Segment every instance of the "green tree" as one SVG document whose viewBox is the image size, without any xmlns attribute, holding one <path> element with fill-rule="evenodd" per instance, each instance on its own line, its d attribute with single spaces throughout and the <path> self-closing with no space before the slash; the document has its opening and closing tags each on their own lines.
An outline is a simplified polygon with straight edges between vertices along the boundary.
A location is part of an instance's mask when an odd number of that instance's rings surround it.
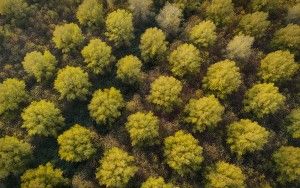
<svg viewBox="0 0 300 188">
<path fill-rule="evenodd" d="M 176 48 L 174 51 L 172 51 L 168 59 L 171 67 L 171 72 L 175 75 L 179 77 L 183 77 L 183 76 L 188 74 L 193 75 L 197 73 L 199 73 L 201 64 L 202 64 L 203 60 L 199 51 L 194 45 L 185 43 Z"/>
<path fill-rule="evenodd" d="M 56 64 L 57 66 L 57 61 L 55 57 L 50 52 L 46 50 L 43 55 L 41 52 L 35 51 L 26 54 L 26 55 L 23 62 L 22 61 L 23 67 L 27 73 L 34 76 L 38 82 L 41 82 L 43 80 L 47 80 L 53 76 L 55 72 Z"/>
<path fill-rule="evenodd" d="M 15 137 L 7 136 L 0 138 L 0 180 L 5 178 L 11 174 L 17 175 L 23 171 L 24 170 L 32 155 L 32 148 L 30 144 Z"/>
<path fill-rule="evenodd" d="M 185 115 L 186 113 L 185 121 L 193 126 L 193 130 L 196 131 L 202 132 L 208 128 L 212 128 L 216 127 L 218 123 L 222 120 L 222 116 L 224 112 L 225 108 L 221 105 L 217 98 L 216 98 L 212 95 L 209 96 L 200 98 L 201 99 L 191 99 L 184 109 Z"/>
<path fill-rule="evenodd" d="M 84 161 L 89 159 L 96 153 L 96 149 L 92 141 L 95 136 L 95 133 L 84 127 L 79 125 L 80 124 L 76 124 L 62 134 L 60 136 L 59 135 L 57 140 L 59 145 L 59 154 L 61 159 L 72 162 L 79 162 Z"/>
<path fill-rule="evenodd" d="M 229 125 L 229 127 L 227 133 L 227 142 L 230 146 L 231 151 L 235 153 L 240 157 L 244 154 L 248 152 L 253 152 L 259 150 L 261 150 L 266 143 L 267 143 L 268 139 L 270 133 L 263 127 L 258 124 L 257 122 L 249 120 L 250 119 L 242 119 Z"/>
<path fill-rule="evenodd" d="M 300 3 L 298 0 L 298 3 L 293 6 L 291 6 L 288 10 L 287 19 L 289 23 L 291 23 L 300 24 Z"/>
<path fill-rule="evenodd" d="M 264 59 L 262 59 L 260 63 L 259 74 L 262 79 L 267 82 L 278 82 L 291 79 L 297 72 L 298 71 L 300 66 L 296 63 L 294 59 L 294 55 L 292 54 L 288 51 L 284 51 L 278 50 L 279 51 L 272 52 L 268 54 L 267 55 Z"/>
<path fill-rule="evenodd" d="M 160 28 L 165 32 L 169 34 L 176 34 L 179 30 L 183 15 L 182 10 L 173 4 L 170 4 L 168 1 L 163 8 L 160 11 L 156 18 L 156 20 Z"/>
<path fill-rule="evenodd" d="M 281 10 L 285 8 L 288 0 L 252 0 L 250 4 L 250 7 L 255 11 L 262 11 L 275 13 L 277 11 L 281 9 Z"/>
<path fill-rule="evenodd" d="M 92 39 L 87 46 L 85 46 L 81 52 L 82 56 L 84 57 L 84 61 L 87 65 L 88 68 L 95 74 L 103 74 L 105 70 L 109 68 L 110 63 L 115 59 L 112 55 L 112 48 L 104 42 L 99 39 Z"/>
<path fill-rule="evenodd" d="M 239 30 L 243 33 L 247 35 L 249 35 L 256 38 L 260 38 L 264 36 L 271 22 L 267 20 L 268 18 L 268 13 L 264 12 L 253 12 L 255 13 L 250 13 L 243 16 L 242 17 L 239 23 Z"/>
<path fill-rule="evenodd" d="M 207 73 L 202 82 L 203 82 L 203 88 L 213 93 L 217 96 L 221 98 L 224 98 L 234 92 L 236 92 L 242 83 L 240 71 L 235 62 L 230 60 L 223 60 L 211 65 L 208 69 Z"/>
<path fill-rule="evenodd" d="M 253 86 L 246 92 L 243 103 L 244 103 L 244 110 L 247 112 L 253 112 L 257 117 L 261 118 L 267 115 L 272 114 L 279 110 L 284 105 L 286 98 L 285 96 L 284 96 L 280 93 L 278 88 L 272 83 L 263 83 L 261 84 L 257 84 Z"/>
<path fill-rule="evenodd" d="M 207 180 L 205 187 L 208 188 L 223 188 L 227 187 L 242 188 L 246 187 L 246 186 L 245 182 L 246 178 L 241 169 L 237 166 L 233 164 L 230 164 L 226 162 L 221 161 L 216 163 L 213 167 L 209 169 L 207 174 L 206 175 L 206 182 Z"/>
<path fill-rule="evenodd" d="M 288 50 L 293 53 L 297 55 L 299 54 L 300 48 L 300 26 L 296 24 L 289 24 L 287 26 L 276 31 L 272 40 L 272 45 L 275 49 Z"/>
<path fill-rule="evenodd" d="M 206 11 L 207 17 L 211 20 L 217 25 L 226 25 L 231 23 L 235 15 L 234 8 L 232 1 L 233 0 L 212 0 L 210 4 L 207 8 Z"/>
<path fill-rule="evenodd" d="M 252 46 L 254 41 L 254 37 L 249 36 L 241 34 L 235 36 L 234 37 L 228 44 L 226 48 L 227 55 L 230 59 L 241 60 L 248 60 L 251 54 L 252 50 Z"/>
<path fill-rule="evenodd" d="M 125 45 L 129 45 L 131 40 L 134 38 L 133 27 L 133 17 L 131 13 L 126 10 L 119 9 L 109 14 L 108 15 L 106 19 L 106 27 L 107 31 L 105 34 L 108 38 L 110 41 L 114 42 L 115 45 L 118 46 L 125 44 Z"/>
<path fill-rule="evenodd" d="M 53 33 L 53 37 L 52 39 L 55 44 L 56 48 L 60 49 L 65 53 L 66 53 L 77 47 L 77 46 L 83 42 L 84 38 L 84 37 L 81 30 L 78 26 L 79 25 L 72 23 L 68 23 L 70 24 L 57 25 Z"/>
<path fill-rule="evenodd" d="M 63 173 L 62 169 L 54 168 L 52 164 L 48 162 L 47 164 L 38 166 L 37 168 L 27 170 L 21 177 L 21 187 L 24 188 L 54 188 L 59 187 L 66 186 L 68 181 L 67 179 L 63 177 Z"/>
<path fill-rule="evenodd" d="M 202 152 L 202 148 L 199 144 L 198 140 L 193 137 L 192 135 L 181 130 L 176 132 L 174 136 L 170 136 L 164 139 L 164 154 L 167 164 L 180 175 L 182 175 L 182 176 L 187 174 L 192 173 L 200 169 L 202 161 L 203 161 Z"/>
<path fill-rule="evenodd" d="M 55 104 L 51 102 L 44 100 L 40 100 L 42 101 L 35 101 L 30 104 L 27 108 L 25 108 L 22 114 L 23 123 L 22 127 L 27 129 L 29 135 L 31 136 L 35 135 L 48 136 L 57 136 L 57 131 L 61 130 L 63 128 L 64 124 L 64 119 L 61 113 L 60 109 L 56 108 Z"/>
<path fill-rule="evenodd" d="M 125 105 L 125 103 L 122 95 L 120 91 L 120 90 L 117 89 L 113 87 L 112 87 L 108 89 L 100 89 L 94 92 L 92 99 L 89 103 L 88 108 L 90 112 L 90 116 L 99 124 L 110 124 L 114 122 L 121 114 L 121 110 Z"/>
<path fill-rule="evenodd" d="M 170 2 L 174 3 L 175 5 L 184 10 L 190 11 L 194 11 L 200 8 L 201 6 L 201 2 L 202 4 L 201 0 L 171 0 Z"/>
<path fill-rule="evenodd" d="M 76 13 L 76 16 L 79 21 L 80 24 L 90 26 L 98 26 L 104 22 L 103 13 L 104 15 L 103 9 L 103 5 L 97 0 L 84 0 L 79 6 Z"/>
<path fill-rule="evenodd" d="M 189 39 L 192 43 L 201 48 L 202 47 L 206 48 L 212 46 L 215 42 L 217 38 L 216 27 L 214 23 L 212 21 L 208 20 L 207 21 L 203 21 L 193 27 L 192 28 L 188 34 L 189 34 Z"/>
<path fill-rule="evenodd" d="M 24 81 L 13 78 L 8 78 L 10 79 L 7 79 L 1 83 L 0 84 L 0 115 L 7 111 L 16 110 L 22 102 L 26 101 L 27 95 L 26 89 L 25 88 L 26 86 Z"/>
<path fill-rule="evenodd" d="M 131 55 L 127 55 L 119 60 L 117 63 L 117 75 L 116 77 L 126 83 L 132 84 L 141 82 L 143 77 L 143 74 L 141 70 L 142 64 L 138 57 Z"/>
<path fill-rule="evenodd" d="M 171 112 L 174 107 L 178 105 L 181 101 L 180 95 L 183 87 L 181 82 L 175 78 L 170 76 L 161 76 L 152 82 L 151 86 L 150 95 L 148 96 L 148 100 L 152 103 L 158 108 L 165 111 L 166 112 Z"/>
<path fill-rule="evenodd" d="M 61 98 L 65 98 L 70 101 L 76 99 L 86 99 L 86 97 L 88 93 L 89 88 L 91 85 L 89 81 L 88 74 L 85 72 L 79 67 L 66 66 L 65 68 L 59 70 L 58 73 L 57 77 L 54 83 L 54 88 L 60 93 L 61 97 Z"/>
<path fill-rule="evenodd" d="M 290 182 L 300 183 L 300 173 L 299 169 L 300 159 L 300 149 L 299 147 L 287 146 L 283 146 L 277 150 L 273 155 L 273 159 L 276 165 L 276 169 L 279 173 L 278 180 L 283 183 Z"/>
<path fill-rule="evenodd" d="M 149 62 L 147 61 L 154 60 L 161 60 L 167 50 L 168 41 L 167 43 L 166 38 L 166 37 L 163 31 L 155 27 L 153 28 L 149 28 L 142 34 L 139 47 L 141 51 L 141 55 L 144 61 Z"/>
<path fill-rule="evenodd" d="M 142 183 L 141 188 L 173 188 L 174 186 L 172 184 L 168 183 L 166 183 L 163 177 L 151 177 L 153 176 L 149 177 L 146 181 Z"/>
<path fill-rule="evenodd" d="M 116 147 L 114 147 L 104 153 L 104 157 L 99 161 L 100 165 L 96 172 L 96 177 L 100 184 L 101 185 L 103 185 L 107 187 L 125 187 L 129 180 L 134 176 L 138 169 L 138 168 L 135 164 L 135 160 L 133 156 L 129 155 L 128 153 L 121 149 Z"/>
<path fill-rule="evenodd" d="M 9 18 L 21 18 L 25 17 L 28 10 L 28 5 L 25 0 L 1 0 L 0 3 L 0 15 L 3 15 L 8 17 Z"/>
<path fill-rule="evenodd" d="M 287 118 L 288 126 L 288 131 L 290 134 L 295 139 L 300 139 L 300 108 L 296 108 L 292 110 L 290 114 L 289 114 Z"/>
<path fill-rule="evenodd" d="M 130 135 L 132 145 L 135 146 L 142 146 L 146 145 L 146 146 L 155 144 L 159 140 L 157 140 L 159 136 L 159 118 L 155 116 L 152 112 L 145 113 L 139 112 L 134 113 L 136 114 L 130 114 L 132 115 L 128 116 L 126 124 L 126 128 Z"/>
</svg>

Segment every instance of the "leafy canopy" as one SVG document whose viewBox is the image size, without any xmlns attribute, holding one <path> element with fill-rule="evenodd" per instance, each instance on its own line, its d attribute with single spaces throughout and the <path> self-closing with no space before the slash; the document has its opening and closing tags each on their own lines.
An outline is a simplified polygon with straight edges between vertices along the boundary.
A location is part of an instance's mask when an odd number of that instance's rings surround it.
<svg viewBox="0 0 300 188">
<path fill-rule="evenodd" d="M 126 128 L 130 135 L 131 141 L 133 146 L 153 145 L 153 144 L 157 143 L 157 140 L 159 136 L 159 119 L 151 112 L 146 113 L 138 112 L 134 113 L 136 114 L 132 114 L 128 116 L 126 124 Z"/>
<path fill-rule="evenodd" d="M 112 55 L 112 48 L 109 46 L 104 42 L 99 39 L 91 39 L 88 45 L 84 47 L 81 53 L 84 58 L 84 62 L 86 63 L 88 68 L 95 74 L 102 74 L 106 71 L 105 70 L 109 68 L 110 63 L 112 62 L 114 58 Z"/>
<path fill-rule="evenodd" d="M 200 67 L 203 61 L 203 60 L 199 51 L 196 47 L 191 44 L 186 43 L 179 46 L 173 51 L 171 53 L 168 60 L 171 67 L 171 72 L 175 75 L 179 77 L 183 77 L 184 75 L 191 74 L 195 74 L 199 72 L 200 71 Z"/>
<path fill-rule="evenodd" d="M 24 188 L 33 188 L 31 187 L 40 188 L 52 188 L 66 186 L 68 181 L 67 179 L 63 177 L 63 173 L 62 169 L 54 168 L 52 164 L 48 162 L 47 164 L 38 166 L 37 168 L 27 170 L 21 177 L 21 187 Z"/>
<path fill-rule="evenodd" d="M 76 16 L 79 21 L 80 24 L 90 26 L 98 26 L 104 22 L 104 18 L 103 17 L 104 14 L 103 9 L 103 5 L 98 1 L 100 0 L 84 0 L 79 6 L 76 13 Z"/>
<path fill-rule="evenodd" d="M 172 188 L 175 187 L 171 184 L 169 183 L 166 183 L 163 177 L 151 177 L 153 176 L 149 177 L 143 184 L 142 182 L 141 188 Z"/>
<path fill-rule="evenodd" d="M 222 120 L 222 116 L 225 110 L 225 109 L 220 103 L 217 98 L 216 98 L 212 95 L 209 96 L 200 98 L 201 99 L 190 99 L 189 103 L 185 107 L 184 111 L 186 115 L 185 117 L 185 121 L 193 126 L 193 130 L 196 131 L 202 132 L 208 128 L 212 128 L 216 127 L 218 123 Z"/>
<path fill-rule="evenodd" d="M 289 146 L 283 146 L 277 150 L 273 155 L 273 159 L 276 165 L 276 169 L 279 173 L 278 180 L 283 183 L 292 182 L 300 183 L 300 173 L 299 169 L 300 159 L 300 149 L 299 147 Z"/>
<path fill-rule="evenodd" d="M 0 84 L 0 115 L 7 111 L 16 110 L 22 102 L 26 101 L 27 95 L 26 89 L 25 88 L 26 86 L 24 81 L 23 80 L 19 80 L 15 78 L 10 78 L 8 79 L 7 79 L 1 83 Z"/>
<path fill-rule="evenodd" d="M 231 23 L 235 15 L 234 8 L 234 4 L 233 6 L 232 0 L 212 0 L 210 4 L 207 8 L 206 11 L 207 17 L 211 20 L 217 25 L 222 25 L 220 26 L 226 25 Z"/>
<path fill-rule="evenodd" d="M 257 84 L 253 86 L 246 92 L 243 103 L 244 103 L 244 110 L 247 112 L 253 112 L 257 117 L 261 118 L 267 115 L 273 114 L 274 113 L 278 111 L 284 105 L 286 98 L 285 96 L 284 96 L 280 93 L 278 88 L 272 83 L 265 83 L 261 84 Z"/>
<path fill-rule="evenodd" d="M 54 88 L 60 93 L 61 97 L 61 98 L 65 98 L 69 101 L 77 99 L 81 100 L 86 99 L 87 94 L 89 93 L 89 89 L 91 85 L 89 81 L 88 74 L 85 72 L 79 67 L 66 66 L 65 68 L 59 70 L 58 73 L 57 77 L 54 83 Z"/>
<path fill-rule="evenodd" d="M 199 146 L 198 140 L 193 137 L 192 135 L 181 130 L 176 132 L 174 136 L 170 136 L 164 139 L 164 153 L 165 159 L 168 165 L 180 175 L 182 176 L 187 174 L 192 173 L 200 169 L 200 166 L 203 160 L 202 154 L 202 150 L 203 150 L 201 146 Z"/>
<path fill-rule="evenodd" d="M 94 92 L 92 99 L 89 103 L 88 108 L 90 112 L 90 116 L 99 124 L 110 124 L 114 122 L 121 114 L 121 110 L 125 105 L 125 103 L 122 95 L 120 91 L 120 90 L 117 89 L 113 87 L 112 87 L 108 89 L 100 89 Z"/>
<path fill-rule="evenodd" d="M 138 57 L 131 55 L 127 55 L 119 60 L 117 63 L 117 75 L 116 77 L 121 80 L 125 83 L 131 84 L 138 83 L 142 81 L 143 74 L 141 69 L 142 65 L 142 63 L 139 59 Z"/>
<path fill-rule="evenodd" d="M 292 137 L 296 139 L 300 139 L 300 108 L 296 108 L 292 110 L 290 114 L 289 114 L 287 118 L 288 124 L 288 131 L 292 136 Z"/>
<path fill-rule="evenodd" d="M 11 174 L 17 175 L 20 173 L 22 173 L 30 159 L 31 159 L 32 153 L 32 148 L 30 144 L 15 137 L 7 136 L 0 138 L 0 180 L 5 178 Z"/>
<path fill-rule="evenodd" d="M 67 161 L 76 162 L 84 161 L 89 159 L 96 153 L 96 149 L 94 145 L 93 144 L 92 140 L 95 136 L 95 133 L 86 128 L 79 125 L 80 124 L 76 124 L 69 129 L 59 136 L 57 140 L 59 145 L 59 152 L 60 158 Z"/>
<path fill-rule="evenodd" d="M 141 55 L 144 61 L 149 62 L 147 61 L 154 60 L 161 60 L 167 50 L 167 47 L 168 43 L 166 40 L 166 36 L 163 31 L 155 27 L 153 28 L 148 28 L 142 35 L 140 41 L 140 45 L 139 47 L 141 51 Z"/>
<path fill-rule="evenodd" d="M 128 153 L 121 149 L 116 147 L 114 147 L 104 153 L 104 157 L 99 161 L 100 165 L 97 169 L 96 173 L 96 177 L 100 184 L 100 185 L 104 185 L 108 187 L 125 187 L 129 180 L 134 176 L 138 169 L 138 168 L 135 164 L 134 157 L 128 154 Z"/>
<path fill-rule="evenodd" d="M 69 52 L 83 42 L 84 38 L 84 37 L 81 30 L 77 24 L 71 23 L 67 23 L 69 24 L 57 25 L 55 28 L 55 29 L 53 33 L 53 37 L 52 39 L 55 44 L 56 48 L 60 49 L 63 51 L 61 52 L 67 53 Z"/>
<path fill-rule="evenodd" d="M 108 15 L 105 22 L 107 31 L 105 34 L 111 42 L 112 41 L 116 46 L 125 45 L 129 45 L 131 40 L 134 38 L 133 27 L 133 18 L 132 13 L 128 12 L 127 10 L 119 9 L 109 14 Z"/>
<path fill-rule="evenodd" d="M 32 75 L 36 78 L 38 82 L 41 82 L 43 80 L 47 80 L 53 76 L 55 72 L 55 68 L 57 64 L 57 61 L 54 55 L 52 55 L 49 51 L 45 50 L 43 55 L 41 52 L 35 51 L 26 54 L 26 55 L 23 62 L 22 63 L 23 67 L 28 74 Z"/>
<path fill-rule="evenodd" d="M 174 107 L 178 105 L 181 101 L 180 95 L 183 87 L 181 82 L 175 78 L 170 76 L 161 76 L 152 82 L 151 86 L 150 95 L 148 96 L 148 100 L 152 103 L 158 108 L 165 111 L 166 112 L 171 112 Z"/>
<path fill-rule="evenodd" d="M 203 88 L 221 98 L 224 98 L 234 92 L 236 92 L 242 83 L 242 81 L 240 71 L 235 62 L 227 59 L 226 60 L 220 61 L 216 63 L 209 66 L 207 73 L 202 82 L 203 82 Z"/>
<path fill-rule="evenodd" d="M 192 28 L 189 32 L 189 40 L 198 47 L 204 47 L 206 48 L 211 46 L 215 43 L 217 38 L 216 27 L 214 23 L 212 21 L 208 20 L 207 21 L 203 21 L 193 27 Z"/>
<path fill-rule="evenodd" d="M 252 50 L 252 48 L 251 50 L 254 41 L 254 37 L 249 36 L 241 34 L 235 36 L 234 37 L 228 44 L 226 48 L 227 55 L 230 59 L 241 60 L 248 60 L 251 54 Z"/>
<path fill-rule="evenodd" d="M 24 110 L 22 114 L 23 123 L 22 127 L 27 129 L 29 135 L 31 136 L 35 135 L 48 136 L 57 136 L 57 131 L 61 130 L 63 128 L 64 124 L 64 117 L 63 117 L 60 109 L 56 108 L 55 104 L 51 102 L 44 100 L 40 100 L 42 101 L 34 101 L 26 108 Z"/>
<path fill-rule="evenodd" d="M 247 152 L 253 152 L 257 150 L 261 150 L 266 143 L 267 143 L 268 139 L 270 133 L 263 127 L 261 126 L 256 122 L 254 122 L 248 119 L 242 119 L 229 125 L 228 132 L 227 130 L 228 139 L 227 137 L 227 142 L 230 146 L 231 151 L 235 153 L 240 157 Z"/>
<path fill-rule="evenodd" d="M 28 5 L 25 0 L 1 0 L 0 3 L 0 15 L 4 15 L 10 18 L 16 18 L 16 19 L 25 17 L 28 9 Z"/>
<path fill-rule="evenodd" d="M 205 187 L 208 188 L 216 188 L 235 187 L 242 188 L 246 187 L 246 183 L 245 182 L 246 178 L 241 169 L 237 166 L 233 164 L 230 164 L 226 162 L 220 161 L 215 164 L 212 168 L 210 168 L 206 176 L 206 182 L 207 180 Z"/>
</svg>

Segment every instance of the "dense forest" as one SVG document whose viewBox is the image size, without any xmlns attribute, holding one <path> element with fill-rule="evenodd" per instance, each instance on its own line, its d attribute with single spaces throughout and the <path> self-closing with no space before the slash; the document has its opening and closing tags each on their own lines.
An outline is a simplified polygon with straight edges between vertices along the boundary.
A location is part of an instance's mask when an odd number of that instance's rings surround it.
<svg viewBox="0 0 300 188">
<path fill-rule="evenodd" d="M 300 0 L 0 0 L 0 188 L 61 188 L 65 187 L 84 188 L 110 187 L 123 188 L 247 188 L 300 188 L 300 47 Z"/>
</svg>

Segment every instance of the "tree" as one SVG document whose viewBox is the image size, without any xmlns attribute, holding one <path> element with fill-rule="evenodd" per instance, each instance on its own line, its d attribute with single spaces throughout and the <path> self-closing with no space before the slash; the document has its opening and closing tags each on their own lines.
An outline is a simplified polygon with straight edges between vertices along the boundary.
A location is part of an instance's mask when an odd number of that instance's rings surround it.
<svg viewBox="0 0 300 188">
<path fill-rule="evenodd" d="M 271 22 L 267 20 L 268 18 L 268 14 L 269 13 L 257 11 L 259 12 L 250 13 L 243 16 L 242 17 L 239 23 L 239 30 L 243 33 L 250 36 L 257 38 L 260 38 L 264 36 Z"/>
<path fill-rule="evenodd" d="M 194 46 L 191 44 L 184 43 L 176 48 L 174 51 L 172 51 L 168 59 L 171 67 L 171 72 L 175 75 L 179 77 L 183 77 L 183 76 L 188 74 L 193 75 L 197 73 L 199 73 L 201 64 L 202 64 L 203 60 L 201 57 L 199 50 Z"/>
<path fill-rule="evenodd" d="M 170 2 L 174 3 L 175 5 L 184 10 L 190 11 L 194 11 L 200 8 L 201 6 L 201 4 L 202 2 L 198 0 L 171 0 Z"/>
<path fill-rule="evenodd" d="M 94 119 L 95 119 L 98 124 L 110 124 L 114 122 L 121 114 L 121 110 L 125 105 L 125 103 L 122 95 L 120 91 L 120 90 L 117 89 L 113 87 L 112 87 L 108 89 L 100 89 L 94 92 L 92 99 L 89 103 L 88 108 L 90 112 L 90 116 Z"/>
<path fill-rule="evenodd" d="M 288 126 L 288 131 L 292 136 L 292 138 L 297 139 L 299 139 L 300 137 L 300 108 L 297 108 L 293 109 L 290 113 L 287 118 Z"/>
<path fill-rule="evenodd" d="M 133 25 L 132 18 L 133 20 L 132 14 L 126 10 L 119 9 L 109 14 L 108 15 L 106 19 L 106 27 L 107 31 L 105 34 L 111 42 L 112 41 L 116 46 L 125 45 L 129 45 L 131 40 L 135 37 L 134 36 L 133 29 L 134 31 Z"/>
<path fill-rule="evenodd" d="M 221 161 L 216 163 L 213 167 L 209 169 L 207 174 L 206 175 L 206 182 L 207 180 L 205 187 L 208 188 L 216 188 L 235 187 L 242 188 L 246 187 L 246 186 L 245 182 L 246 178 L 241 169 L 237 166 L 226 162 Z"/>
<path fill-rule="evenodd" d="M 52 164 L 48 162 L 47 164 L 38 166 L 37 168 L 27 170 L 21 177 L 21 187 L 24 188 L 33 188 L 31 187 L 40 188 L 52 188 L 66 186 L 68 181 L 67 179 L 63 177 L 63 172 L 62 170 L 58 168 L 54 168 Z"/>
<path fill-rule="evenodd" d="M 79 162 L 84 161 L 89 159 L 96 153 L 96 149 L 92 141 L 95 136 L 95 133 L 84 127 L 78 124 L 76 124 L 62 134 L 60 136 L 59 135 L 57 140 L 59 145 L 59 154 L 61 159 L 72 162 Z"/>
<path fill-rule="evenodd" d="M 288 24 L 287 26 L 276 31 L 273 38 L 271 42 L 272 45 L 275 49 L 288 50 L 296 55 L 299 54 L 300 48 L 300 26 L 296 24 Z"/>
<path fill-rule="evenodd" d="M 160 11 L 156 18 L 156 20 L 160 28 L 165 32 L 169 34 L 176 34 L 179 30 L 180 24 L 183 16 L 182 12 L 183 11 L 174 5 L 167 2 L 163 8 Z"/>
<path fill-rule="evenodd" d="M 300 149 L 299 147 L 289 146 L 283 146 L 277 150 L 273 155 L 273 159 L 276 165 L 276 169 L 278 172 L 278 180 L 283 183 L 292 182 L 300 183 L 300 173 L 299 169 L 300 159 Z"/>
<path fill-rule="evenodd" d="M 15 78 L 10 78 L 8 79 L 7 79 L 1 83 L 0 84 L 0 115 L 7 111 L 10 111 L 18 109 L 19 105 L 23 102 L 26 101 L 27 95 L 26 89 L 25 88 L 26 86 L 24 81 L 23 80 L 19 80 Z"/>
<path fill-rule="evenodd" d="M 224 98 L 234 92 L 236 92 L 242 83 L 240 71 L 235 62 L 230 60 L 223 60 L 211 65 L 208 69 L 206 76 L 203 79 L 203 88 L 211 92 L 217 96 L 221 98 Z"/>
<path fill-rule="evenodd" d="M 285 0 L 253 0 L 252 2 L 251 0 L 250 7 L 251 7 L 253 11 L 261 11 L 269 12 L 273 13 L 281 9 L 281 10 L 285 8 L 287 3 L 287 1 Z"/>
<path fill-rule="evenodd" d="M 200 166 L 203 160 L 202 154 L 202 150 L 203 150 L 201 146 L 199 146 L 198 140 L 193 137 L 192 135 L 181 130 L 176 132 L 174 136 L 170 136 L 164 139 L 164 154 L 167 164 L 181 176 L 192 173 L 200 169 Z"/>
<path fill-rule="evenodd" d="M 84 0 L 79 6 L 76 13 L 76 16 L 79 21 L 80 24 L 90 26 L 97 26 L 101 25 L 104 21 L 103 14 L 104 14 L 103 9 L 103 5 L 97 0 Z"/>
<path fill-rule="evenodd" d="M 189 123 L 189 124 L 193 125 L 193 130 L 196 131 L 202 132 L 206 129 L 208 128 L 212 128 L 216 127 L 218 123 L 222 120 L 222 116 L 224 112 L 225 108 L 221 105 L 217 98 L 216 98 L 212 95 L 209 96 L 200 98 L 201 99 L 191 99 L 184 109 L 185 114 L 185 122 Z"/>
<path fill-rule="evenodd" d="M 154 80 L 151 84 L 150 95 L 148 96 L 148 100 L 152 103 L 158 108 L 165 111 L 166 112 L 170 112 L 176 106 L 181 102 L 180 95 L 183 87 L 181 82 L 175 78 L 170 76 L 161 76 Z"/>
<path fill-rule="evenodd" d="M 46 50 L 43 55 L 41 52 L 35 51 L 26 54 L 26 55 L 23 62 L 22 63 L 25 70 L 28 74 L 32 75 L 36 78 L 38 82 L 41 82 L 43 80 L 47 80 L 51 78 L 54 74 L 57 63 L 55 56 L 53 56 L 50 52 Z"/>
<path fill-rule="evenodd" d="M 35 135 L 48 136 L 57 136 L 57 131 L 61 130 L 63 128 L 64 124 L 64 119 L 61 113 L 60 109 L 56 108 L 55 104 L 52 103 L 45 100 L 40 100 L 42 101 L 36 101 L 32 102 L 27 108 L 26 107 L 22 114 L 23 123 L 22 127 L 27 129 L 29 135 L 31 136 Z"/>
<path fill-rule="evenodd" d="M 144 1 L 136 0 L 128 0 L 129 6 L 129 8 L 133 13 L 135 20 L 139 21 L 140 20 L 145 21 L 154 14 L 151 9 L 153 4 L 153 1 L 151 0 L 142 0 Z"/>
<path fill-rule="evenodd" d="M 25 17 L 28 10 L 28 5 L 25 0 L 1 0 L 0 3 L 0 15 L 4 15 L 8 17 L 9 18 L 16 18 L 16 19 Z"/>
<path fill-rule="evenodd" d="M 0 180 L 5 178 L 11 174 L 17 175 L 20 173 L 22 173 L 32 156 L 32 148 L 30 144 L 15 137 L 7 136 L 3 136 L 5 137 L 0 138 Z"/>
<path fill-rule="evenodd" d="M 96 173 L 96 177 L 100 184 L 109 187 L 125 187 L 129 180 L 134 176 L 138 169 L 138 168 L 135 164 L 135 160 L 133 156 L 129 155 L 128 153 L 121 149 L 116 147 L 113 147 L 104 153 L 104 157 L 99 161 L 100 165 L 97 169 Z"/>
<path fill-rule="evenodd" d="M 245 60 L 249 59 L 250 55 L 251 55 L 252 49 L 251 50 L 254 41 L 254 37 L 249 36 L 241 34 L 235 36 L 234 37 L 228 44 L 226 48 L 227 55 L 230 59 L 241 60 Z"/>
<path fill-rule="evenodd" d="M 240 157 L 247 152 L 253 152 L 259 150 L 261 150 L 266 143 L 267 143 L 268 139 L 270 133 L 263 127 L 258 124 L 257 122 L 249 120 L 250 119 L 242 119 L 234 123 L 230 124 L 227 132 L 227 142 L 230 146 L 231 151 L 235 153 Z"/>
<path fill-rule="evenodd" d="M 267 55 L 264 59 L 262 59 L 260 63 L 259 74 L 262 79 L 267 82 L 278 82 L 288 80 L 292 78 L 297 72 L 298 71 L 300 66 L 296 63 L 294 59 L 294 55 L 292 54 L 288 51 L 284 51 L 278 50 L 279 51 L 272 52 L 268 54 Z"/>
<path fill-rule="evenodd" d="M 212 21 L 208 20 L 207 21 L 203 21 L 193 27 L 192 28 L 188 34 L 189 34 L 189 40 L 194 44 L 200 48 L 202 47 L 206 48 L 212 46 L 215 42 L 217 38 L 216 27 L 214 23 Z"/>
<path fill-rule="evenodd" d="M 57 25 L 55 28 L 55 29 L 53 33 L 53 37 L 52 39 L 55 44 L 56 48 L 60 49 L 65 53 L 67 53 L 78 46 L 78 45 L 82 43 L 84 39 L 84 37 L 81 30 L 78 26 L 77 24 L 71 23 L 67 23 L 69 24 Z"/>
<path fill-rule="evenodd" d="M 145 113 L 139 112 L 134 113 L 129 116 L 128 115 L 127 121 L 125 126 L 130 135 L 132 145 L 135 146 L 145 146 L 154 145 L 159 140 L 157 140 L 159 136 L 159 119 L 151 112 Z"/>
<path fill-rule="evenodd" d="M 87 46 L 85 46 L 81 52 L 82 56 L 84 57 L 84 61 L 87 65 L 88 68 L 95 74 L 103 74 L 106 69 L 108 69 L 108 68 L 110 64 L 114 59 L 112 55 L 112 48 L 109 46 L 104 42 L 99 39 L 92 39 Z"/>
<path fill-rule="evenodd" d="M 286 98 L 285 96 L 284 96 L 280 93 L 278 88 L 272 83 L 264 83 L 260 84 L 257 84 L 253 86 L 246 92 L 243 103 L 244 103 L 244 110 L 247 112 L 253 112 L 257 117 L 261 118 L 267 115 L 268 115 L 272 114 L 276 112 L 284 105 Z"/>
<path fill-rule="evenodd" d="M 298 3 L 288 9 L 287 19 L 289 23 L 300 24 L 300 2 L 298 2 Z"/>
<path fill-rule="evenodd" d="M 146 181 L 142 183 L 141 188 L 173 188 L 174 186 L 172 184 L 168 183 L 165 182 L 164 178 L 159 176 L 160 177 L 151 177 L 153 176 L 149 177 Z"/>
<path fill-rule="evenodd" d="M 141 55 L 144 61 L 149 62 L 147 61 L 154 60 L 161 60 L 167 50 L 168 41 L 167 43 L 166 38 L 166 37 L 163 31 L 155 27 L 153 28 L 149 28 L 142 34 L 139 47 L 141 51 Z"/>
<path fill-rule="evenodd" d="M 138 57 L 131 55 L 127 55 L 119 60 L 117 63 L 117 78 L 121 80 L 126 83 L 132 84 L 141 82 L 143 75 L 142 70 L 141 72 L 142 63 L 139 59 Z"/>
<path fill-rule="evenodd" d="M 206 9 L 206 13 L 208 18 L 213 21 L 216 25 L 222 25 L 220 26 L 226 25 L 231 23 L 235 15 L 234 8 L 232 1 L 233 0 L 212 0 L 212 1 L 210 4 Z"/>
<path fill-rule="evenodd" d="M 70 101 L 76 99 L 81 99 L 79 100 L 85 99 L 88 93 L 89 88 L 91 85 L 89 81 L 88 74 L 85 72 L 79 67 L 66 66 L 65 68 L 59 70 L 58 73 L 57 77 L 54 83 L 54 88 L 60 93 L 61 97 L 61 98 L 65 98 Z"/>
</svg>

